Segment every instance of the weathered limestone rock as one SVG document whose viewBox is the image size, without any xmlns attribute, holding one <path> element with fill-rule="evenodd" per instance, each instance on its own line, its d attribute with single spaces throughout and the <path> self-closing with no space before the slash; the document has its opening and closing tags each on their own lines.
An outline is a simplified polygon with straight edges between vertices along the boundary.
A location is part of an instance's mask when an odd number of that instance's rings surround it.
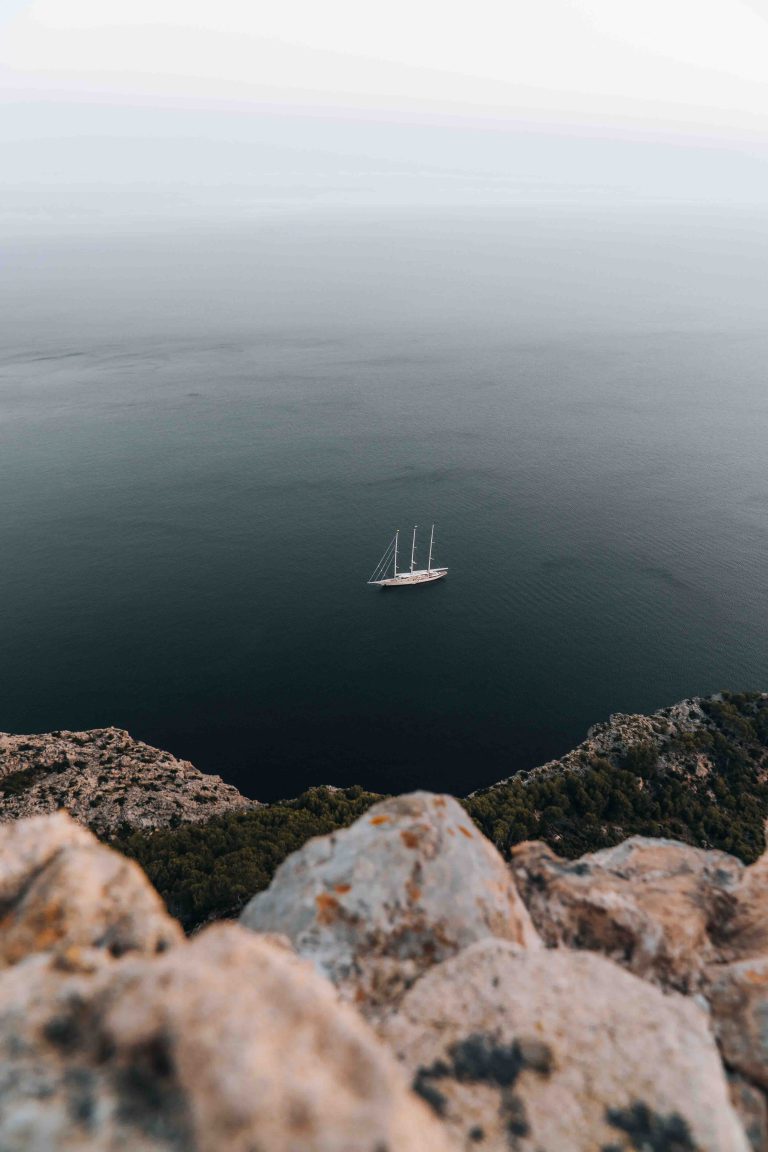
<svg viewBox="0 0 768 1152">
<path fill-rule="evenodd" d="M 160 898 L 137 865 L 99 843 L 93 835 L 62 813 L 46 817 L 35 817 L 9 825 L 0 825 L 0 967 L 16 963 L 30 953 L 90 946 L 108 950 L 113 956 L 132 951 L 152 953 L 163 951 L 183 937 L 179 925 L 169 917 Z"/>
<path fill-rule="evenodd" d="M 600 956 L 562 950 L 524 951 L 502 940 L 484 940 L 426 973 L 406 995 L 396 1012 L 381 1025 L 381 1032 L 407 1069 L 414 1086 L 453 1133 L 459 1148 L 479 1147 L 488 1152 L 595 1152 L 599 1150 L 661 1149 L 678 1152 L 746 1152 L 748 1143 L 729 1099 L 728 1087 L 705 1016 L 694 1002 L 675 994 L 667 995 Z"/>
<path fill-rule="evenodd" d="M 79 732 L 65 731 L 25 736 L 0 733 L 0 822 L 54 812 L 63 807 L 77 819 L 102 834 L 118 832 L 125 825 L 138 829 L 151 829 L 207 820 L 215 814 L 252 807 L 255 803 L 217 776 L 203 773 L 187 761 L 178 760 L 169 753 L 132 739 L 125 730 L 110 728 Z"/>
<path fill-rule="evenodd" d="M 31 817 L 25 820 L 6 824 L 0 827 L 0 912 L 17 899 L 23 887 L 62 849 L 74 846 L 91 846 L 95 841 L 94 836 L 62 812 L 48 816 Z"/>
<path fill-rule="evenodd" d="M 738 889 L 736 903 L 727 925 L 728 948 L 731 958 L 737 959 L 768 954 L 768 853 L 764 853 L 756 862 L 745 869 Z"/>
<path fill-rule="evenodd" d="M 768 1148 L 768 1102 L 763 1092 L 736 1073 L 731 1072 L 727 1075 L 731 1100 L 735 1110 L 741 1122 L 753 1152 L 766 1152 Z"/>
<path fill-rule="evenodd" d="M 331 986 L 292 954 L 232 924 L 207 929 L 191 942 L 157 958 L 134 956 L 115 961 L 102 952 L 83 952 L 75 963 L 61 964 L 46 956 L 35 956 L 0 975 L 0 1149 L 9 1152 L 231 1152 L 448 1152 L 446 1136 L 425 1105 L 408 1091 L 400 1068 L 353 1009 L 340 1004 Z"/>
<path fill-rule="evenodd" d="M 674 841 L 635 836 L 615 847 L 569 861 L 557 857 L 543 842 L 524 843 L 513 849 L 511 869 L 534 923 L 546 943 L 602 952 L 638 975 L 666 987 L 689 993 L 701 989 L 705 966 L 730 957 L 729 924 L 738 904 L 744 865 L 735 858 L 719 851 L 705 851 Z"/>
<path fill-rule="evenodd" d="M 706 698 L 692 696 L 648 715 L 615 713 L 606 721 L 597 723 L 589 728 L 586 740 L 557 759 L 536 767 L 525 774 L 532 776 L 560 775 L 564 772 L 582 773 L 587 764 L 596 758 L 606 759 L 613 763 L 620 763 L 625 754 L 639 745 L 653 748 L 658 755 L 661 771 L 674 772 L 691 765 L 691 753 L 680 748 L 680 738 L 699 732 L 713 731 L 716 726 L 703 707 Z M 697 774 L 706 775 L 712 770 L 711 760 L 702 750 L 694 752 Z M 488 791 L 510 781 L 510 776 L 482 791 Z M 707 699 L 721 700 L 720 693 Z"/>
<path fill-rule="evenodd" d="M 725 1060 L 730 1067 L 768 1092 L 768 955 L 711 969 L 708 997 L 712 1013 L 714 1028 Z"/>
<path fill-rule="evenodd" d="M 426 969 L 479 939 L 493 935 L 530 947 L 540 943 L 502 858 L 452 797 L 420 792 L 391 799 L 374 806 L 350 828 L 309 842 L 280 866 L 268 890 L 255 896 L 241 915 L 241 923 L 256 931 L 285 933 L 300 954 L 312 959 L 321 971 L 340 987 L 342 994 L 369 1010 L 395 999 Z"/>
<path fill-rule="evenodd" d="M 764 956 L 713 967 L 709 971 L 707 992 L 714 1030 L 723 1058 L 730 1072 L 732 1098 L 755 1152 L 768 1152 L 768 1105 L 766 1101 L 768 1090 L 768 954 Z"/>
</svg>

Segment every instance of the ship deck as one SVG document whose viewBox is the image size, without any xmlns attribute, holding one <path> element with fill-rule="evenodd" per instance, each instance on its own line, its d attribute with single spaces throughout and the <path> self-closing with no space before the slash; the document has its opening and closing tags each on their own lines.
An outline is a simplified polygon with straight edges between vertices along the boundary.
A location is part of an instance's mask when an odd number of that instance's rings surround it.
<svg viewBox="0 0 768 1152">
<path fill-rule="evenodd" d="M 433 569 L 417 570 L 411 572 L 399 573 L 397 576 L 373 582 L 383 587 L 391 587 L 406 586 L 430 582 L 433 582 L 444 577 L 447 574 L 448 568 L 431 568 Z"/>
</svg>

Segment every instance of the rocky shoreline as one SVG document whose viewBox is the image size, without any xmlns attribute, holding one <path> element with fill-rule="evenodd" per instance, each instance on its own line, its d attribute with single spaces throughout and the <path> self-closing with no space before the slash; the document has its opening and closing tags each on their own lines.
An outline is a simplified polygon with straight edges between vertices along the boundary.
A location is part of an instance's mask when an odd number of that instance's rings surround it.
<svg viewBox="0 0 768 1152">
<path fill-rule="evenodd" d="M 113 835 L 131 830 L 151 830 L 204 822 L 225 812 L 246 811 L 258 805 L 216 775 L 201 772 L 189 762 L 135 740 L 124 729 L 110 728 L 78 732 L 61 731 L 32 735 L 0 734 L 0 822 L 63 809 L 101 835 Z M 712 709 L 723 707 L 723 693 L 707 698 L 691 697 L 649 715 L 617 713 L 589 729 L 586 740 L 559 758 L 471 793 L 470 797 L 488 795 L 514 781 L 522 783 L 581 772 L 597 761 L 616 767 L 639 752 L 652 762 L 657 773 L 690 774 L 706 779 L 713 767 L 706 741 L 719 731 Z M 768 693 L 754 693 L 732 698 L 749 701 L 751 709 L 763 718 L 765 740 L 764 771 L 768 777 Z M 748 741 L 732 720 L 728 736 L 731 746 L 743 747 Z M 326 784 L 327 792 L 340 791 Z"/>
</svg>

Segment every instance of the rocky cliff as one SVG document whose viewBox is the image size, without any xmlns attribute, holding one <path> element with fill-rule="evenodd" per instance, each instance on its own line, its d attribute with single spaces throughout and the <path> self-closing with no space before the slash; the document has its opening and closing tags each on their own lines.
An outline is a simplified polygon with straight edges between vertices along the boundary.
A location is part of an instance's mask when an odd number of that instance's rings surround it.
<svg viewBox="0 0 768 1152">
<path fill-rule="evenodd" d="M 651 828 L 710 846 L 724 847 L 746 858 L 762 852 L 762 820 L 768 813 L 768 693 L 724 693 L 708 698 L 690 698 L 646 716 L 617 714 L 591 728 L 585 741 L 559 759 L 508 778 L 472 794 L 466 801 L 469 810 L 500 848 L 535 834 L 558 842 L 570 855 L 583 846 L 598 846 L 596 837 L 617 842 L 629 832 Z M 103 836 L 205 823 L 225 813 L 244 813 L 259 806 L 219 778 L 199 771 L 192 764 L 132 739 L 126 731 L 112 729 L 19 736 L 0 733 L 0 821 L 64 809 Z M 599 813 L 587 793 L 602 791 L 606 773 L 630 802 L 604 805 Z M 600 828 L 590 828 L 585 845 L 569 834 L 562 805 L 578 816 L 578 830 L 594 809 Z M 668 800 L 682 792 L 699 807 L 675 823 L 675 805 Z M 728 834 L 728 815 L 738 808 L 738 828 Z M 329 788 L 313 790 L 312 795 L 358 792 Z M 510 801 L 518 810 L 511 824 L 504 810 Z M 530 818 L 533 811 L 545 815 L 538 823 Z M 639 784 L 632 795 L 630 776 Z M 577 810 L 586 800 L 587 813 Z"/>
<path fill-rule="evenodd" d="M 38 735 L 18 736 L 0 732 L 0 822 L 62 809 L 101 834 L 112 834 L 124 828 L 153 829 L 207 820 L 216 813 L 247 810 L 254 804 L 217 776 L 203 774 L 188 762 L 132 739 L 126 731 L 111 728 L 80 732 L 62 731 Z"/>
<path fill-rule="evenodd" d="M 704 848 L 720 848 L 751 862 L 764 848 L 764 822 L 768 813 L 768 695 L 761 693 L 724 693 L 708 698 L 692 698 L 648 716 L 619 714 L 593 727 L 582 744 L 558 760 L 517 775 L 473 794 L 467 802 L 473 817 L 505 853 L 523 839 L 542 838 L 568 857 L 617 843 L 634 833 L 677 838 Z"/>
<path fill-rule="evenodd" d="M 647 769 L 647 773 L 675 773 L 683 777 L 692 773 L 699 778 L 710 778 L 717 772 L 717 754 L 723 741 L 727 742 L 731 754 L 741 753 L 757 760 L 761 769 L 768 774 L 768 693 L 725 693 L 707 697 L 691 697 L 647 715 L 618 713 L 590 728 L 586 740 L 563 756 L 522 774 L 522 779 L 539 778 L 570 772 L 580 773 L 598 758 L 614 765 L 630 762 Z M 491 787 L 497 788 L 509 782 L 509 778 Z"/>
<path fill-rule="evenodd" d="M 0 826 L 0 1147 L 5 1152 L 119 1152 L 469 1152 L 767 1152 L 768 855 L 752 864 L 671 841 L 638 838 L 570 862 L 540 843 L 520 844 L 508 865 L 451 797 L 419 793 L 375 804 L 348 828 L 309 842 L 278 868 L 268 889 L 253 896 L 238 923 L 213 925 L 187 941 L 137 866 L 108 848 L 63 813 Z"/>
</svg>

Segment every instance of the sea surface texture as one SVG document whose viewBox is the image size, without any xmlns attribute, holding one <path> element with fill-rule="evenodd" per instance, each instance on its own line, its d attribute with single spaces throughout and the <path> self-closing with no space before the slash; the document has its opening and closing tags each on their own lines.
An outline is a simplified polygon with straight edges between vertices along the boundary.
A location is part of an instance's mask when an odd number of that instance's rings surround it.
<svg viewBox="0 0 768 1152">
<path fill-rule="evenodd" d="M 263 799 L 293 795 L 310 784 L 356 782 L 384 792 L 420 786 L 463 793 L 560 754 L 611 712 L 650 710 L 691 694 L 768 686 L 768 216 L 653 210 L 631 212 L 284 215 L 229 229 L 3 243 L 0 288 L 0 730 L 19 732 L 118 725 Z M 385 592 L 365 584 L 395 530 L 420 525 L 420 565 L 433 520 L 444 583 Z"/>
</svg>

